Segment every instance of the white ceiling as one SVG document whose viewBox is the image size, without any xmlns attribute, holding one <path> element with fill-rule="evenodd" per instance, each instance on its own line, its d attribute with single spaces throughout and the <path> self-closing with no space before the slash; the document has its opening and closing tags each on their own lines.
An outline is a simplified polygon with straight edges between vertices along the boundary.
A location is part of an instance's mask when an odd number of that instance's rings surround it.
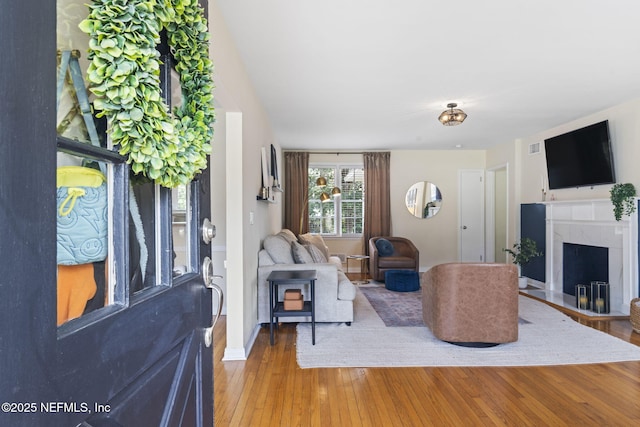
<svg viewBox="0 0 640 427">
<path fill-rule="evenodd" d="M 480 149 L 529 136 L 640 96 L 640 0 L 457 0 L 448 2 L 425 0 L 216 0 L 269 118 L 278 144 L 287 149 L 367 150 L 390 149 L 450 149 L 459 144 L 466 149 Z M 436 120 L 448 102 L 457 102 L 469 116 L 461 126 L 445 127 Z"/>
</svg>

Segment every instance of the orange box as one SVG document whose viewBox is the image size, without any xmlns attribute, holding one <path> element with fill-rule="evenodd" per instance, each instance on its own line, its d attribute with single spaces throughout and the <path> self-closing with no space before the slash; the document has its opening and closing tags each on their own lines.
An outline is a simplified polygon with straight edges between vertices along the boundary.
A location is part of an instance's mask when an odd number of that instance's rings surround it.
<svg viewBox="0 0 640 427">
<path fill-rule="evenodd" d="M 301 290 L 299 289 L 286 289 L 285 292 L 284 296 L 285 300 L 297 300 L 302 298 Z"/>
<path fill-rule="evenodd" d="M 301 296 L 297 299 L 285 299 L 284 302 L 284 310 L 302 310 L 304 303 L 302 296 Z"/>
</svg>

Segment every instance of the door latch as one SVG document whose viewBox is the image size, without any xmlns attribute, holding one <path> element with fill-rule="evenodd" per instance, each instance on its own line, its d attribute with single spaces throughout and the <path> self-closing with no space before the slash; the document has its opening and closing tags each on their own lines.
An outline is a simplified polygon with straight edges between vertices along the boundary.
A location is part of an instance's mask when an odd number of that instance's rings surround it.
<svg viewBox="0 0 640 427">
<path fill-rule="evenodd" d="M 209 244 L 211 241 L 216 235 L 216 229 L 215 225 L 211 223 L 211 221 L 207 218 L 206 217 L 203 221 L 202 228 L 202 239 L 205 244 Z"/>
</svg>

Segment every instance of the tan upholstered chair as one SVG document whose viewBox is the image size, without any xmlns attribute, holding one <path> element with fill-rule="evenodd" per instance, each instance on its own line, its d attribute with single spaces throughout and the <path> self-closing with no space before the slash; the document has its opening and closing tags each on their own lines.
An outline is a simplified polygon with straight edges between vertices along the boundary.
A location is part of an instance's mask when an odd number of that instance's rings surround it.
<svg viewBox="0 0 640 427">
<path fill-rule="evenodd" d="M 435 266 L 423 274 L 421 280 L 422 290 L 423 320 L 435 336 L 441 340 L 456 344 L 474 346 L 485 346 L 518 341 L 518 269 L 512 264 L 472 263 L 449 263 Z"/>
<path fill-rule="evenodd" d="M 373 280 L 380 281 L 385 281 L 385 272 L 389 270 L 408 270 L 419 271 L 419 251 L 410 240 L 402 237 L 380 236 L 369 239 L 369 271 Z M 390 255 L 382 256 L 379 252 L 376 243 L 379 239 L 387 239 L 393 246 L 393 251 Z"/>
</svg>

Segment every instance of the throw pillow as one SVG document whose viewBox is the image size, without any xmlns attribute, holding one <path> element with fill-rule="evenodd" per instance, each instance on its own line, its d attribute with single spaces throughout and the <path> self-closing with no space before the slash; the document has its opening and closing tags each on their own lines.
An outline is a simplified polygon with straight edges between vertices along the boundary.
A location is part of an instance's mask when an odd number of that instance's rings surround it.
<svg viewBox="0 0 640 427">
<path fill-rule="evenodd" d="M 379 256 L 383 257 L 387 256 L 391 256 L 393 254 L 394 250 L 393 244 L 388 240 L 383 238 L 380 238 L 376 240 L 375 244 L 378 251 Z"/>
<path fill-rule="evenodd" d="M 330 258 L 329 257 L 329 250 L 324 241 L 321 235 L 316 234 L 306 233 L 298 236 L 298 241 L 303 245 L 307 244 L 311 244 L 315 246 L 322 252 L 326 259 Z"/>
<path fill-rule="evenodd" d="M 295 242 L 291 242 L 291 248 L 292 254 L 294 261 L 298 264 L 305 264 L 314 262 L 312 257 L 306 249 L 300 243 L 293 241 Z"/>
<path fill-rule="evenodd" d="M 283 229 L 277 234 L 280 236 L 284 238 L 290 243 L 290 242 L 297 241 L 297 239 L 294 233 L 288 229 Z"/>
<path fill-rule="evenodd" d="M 315 246 L 311 244 L 306 244 L 308 245 L 304 245 L 304 246 L 307 250 L 311 256 L 315 264 L 316 263 L 328 263 L 327 259 L 321 251 Z"/>
<path fill-rule="evenodd" d="M 282 236 L 278 235 L 271 235 L 266 237 L 263 244 L 264 248 L 272 259 L 277 264 L 293 264 L 294 260 L 292 254 L 290 243 Z"/>
</svg>

